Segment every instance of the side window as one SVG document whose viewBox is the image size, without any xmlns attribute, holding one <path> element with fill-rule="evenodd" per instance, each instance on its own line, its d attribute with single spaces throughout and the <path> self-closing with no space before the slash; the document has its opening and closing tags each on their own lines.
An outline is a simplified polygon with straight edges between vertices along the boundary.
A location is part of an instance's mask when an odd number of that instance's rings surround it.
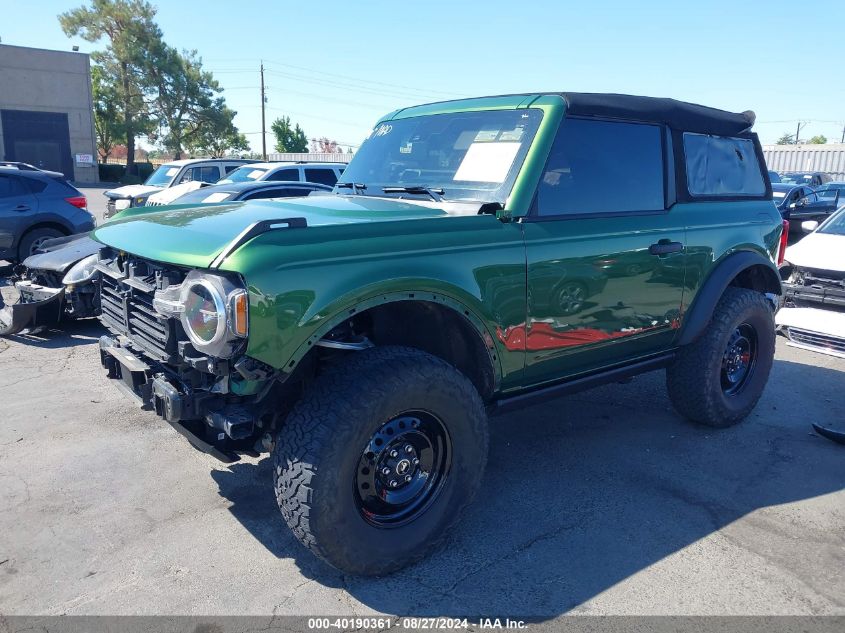
<svg viewBox="0 0 845 633">
<path fill-rule="evenodd" d="M 19 196 L 28 194 L 27 190 L 17 177 L 4 175 L 0 175 L 0 198 L 6 198 Z"/>
<path fill-rule="evenodd" d="M 220 169 L 216 166 L 206 166 L 195 168 L 194 173 L 194 180 L 198 180 L 202 182 L 213 183 L 220 179 Z"/>
<path fill-rule="evenodd" d="M 237 165 L 227 164 L 229 165 L 225 165 L 225 174 L 229 174 L 230 173 L 236 169 L 242 166 L 243 165 Z"/>
<path fill-rule="evenodd" d="M 749 139 L 713 136 L 686 132 L 683 136 L 688 191 L 693 196 L 762 196 L 765 192 L 765 185 L 753 142 Z"/>
<path fill-rule="evenodd" d="M 537 202 L 538 212 L 540 216 L 608 212 L 651 211 L 664 209 L 664 172 L 661 128 L 655 125 L 576 119 L 564 119 L 555 140 L 538 191 Z"/>
<path fill-rule="evenodd" d="M 272 181 L 299 181 L 299 170 L 294 168 L 292 169 L 286 169 L 280 170 L 272 174 L 265 180 Z"/>
<path fill-rule="evenodd" d="M 337 181 L 337 177 L 333 168 L 304 168 L 305 178 L 306 182 L 313 182 L 330 186 L 334 186 Z"/>
<path fill-rule="evenodd" d="M 47 186 L 47 182 L 38 179 L 32 178 L 24 178 L 23 182 L 27 187 L 30 193 L 37 194 L 43 192 Z"/>
</svg>

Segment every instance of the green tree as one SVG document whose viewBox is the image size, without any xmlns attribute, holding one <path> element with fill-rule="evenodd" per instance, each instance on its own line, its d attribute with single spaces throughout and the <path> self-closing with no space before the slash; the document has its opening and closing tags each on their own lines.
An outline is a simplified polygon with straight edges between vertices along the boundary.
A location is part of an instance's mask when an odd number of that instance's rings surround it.
<svg viewBox="0 0 845 633">
<path fill-rule="evenodd" d="M 105 50 L 93 53 L 92 58 L 100 71 L 102 84 L 113 90 L 115 118 L 121 124 L 127 148 L 127 173 L 135 174 L 134 159 L 136 137 L 149 132 L 152 125 L 145 96 L 148 88 L 146 70 L 151 66 L 150 57 L 162 49 L 162 32 L 154 20 L 156 9 L 147 0 L 90 0 L 90 6 L 84 5 L 61 14 L 58 18 L 62 29 L 68 37 L 79 36 L 90 42 L 107 41 Z"/>
<path fill-rule="evenodd" d="M 290 117 L 285 116 L 276 119 L 271 125 L 271 129 L 276 139 L 275 148 L 277 152 L 282 152 L 303 153 L 308 152 L 308 141 L 304 132 L 298 123 L 291 129 L 291 124 Z"/>
<path fill-rule="evenodd" d="M 809 144 L 826 144 L 829 140 L 823 135 L 816 135 L 811 138 L 806 142 Z"/>
<path fill-rule="evenodd" d="M 206 112 L 207 117 L 200 133 L 190 147 L 198 153 L 202 153 L 217 157 L 221 157 L 231 153 L 249 152 L 250 147 L 245 135 L 239 132 L 233 122 L 236 112 L 224 106 Z"/>
<path fill-rule="evenodd" d="M 99 66 L 93 66 L 92 71 L 92 85 L 94 112 L 94 121 L 98 152 L 101 162 L 105 162 L 109 157 L 115 145 L 126 140 L 125 126 L 118 110 L 118 91 L 115 85 Z"/>
<path fill-rule="evenodd" d="M 781 145 L 788 145 L 795 144 L 795 134 L 784 133 L 776 142 L 776 144 Z"/>
<path fill-rule="evenodd" d="M 200 146 L 207 139 L 210 132 L 220 132 L 227 128 L 233 128 L 232 121 L 234 113 L 225 106 L 225 99 L 219 95 L 221 88 L 211 73 L 202 69 L 202 61 L 195 51 L 178 51 L 166 45 L 162 45 L 161 50 L 150 59 L 155 62 L 148 70 L 148 76 L 154 88 L 152 111 L 157 121 L 160 132 L 157 140 L 166 148 L 173 152 L 175 158 L 179 159 L 187 148 Z"/>
</svg>

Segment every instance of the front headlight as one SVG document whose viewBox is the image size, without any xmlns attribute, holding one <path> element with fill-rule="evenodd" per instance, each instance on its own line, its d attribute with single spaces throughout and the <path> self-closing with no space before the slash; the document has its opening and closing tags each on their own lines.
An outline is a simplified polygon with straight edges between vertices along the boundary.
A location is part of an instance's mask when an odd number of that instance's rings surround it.
<svg viewBox="0 0 845 633">
<path fill-rule="evenodd" d="M 187 335 L 196 349 L 212 356 L 224 358 L 231 356 L 238 342 L 248 335 L 247 292 L 224 277 L 208 274 L 196 270 L 189 273 L 181 284 L 156 291 L 153 303 L 155 310 L 166 316 L 178 316 Z"/>
<path fill-rule="evenodd" d="M 81 260 L 72 266 L 65 275 L 62 280 L 62 285 L 67 285 L 78 284 L 89 281 L 94 277 L 97 271 L 95 267 L 99 257 L 96 253 Z"/>
</svg>

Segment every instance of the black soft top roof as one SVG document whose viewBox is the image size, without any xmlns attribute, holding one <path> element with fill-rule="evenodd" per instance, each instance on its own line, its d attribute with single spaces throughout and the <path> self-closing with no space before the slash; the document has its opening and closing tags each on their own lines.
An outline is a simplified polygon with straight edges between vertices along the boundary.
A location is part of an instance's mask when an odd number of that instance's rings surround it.
<svg viewBox="0 0 845 633">
<path fill-rule="evenodd" d="M 567 93 L 558 93 L 567 102 L 567 114 L 572 115 L 630 119 L 664 124 L 676 130 L 718 135 L 736 135 L 750 130 L 757 116 L 751 111 L 734 113 L 718 109 L 668 98 L 660 98 L 608 93 Z"/>
</svg>

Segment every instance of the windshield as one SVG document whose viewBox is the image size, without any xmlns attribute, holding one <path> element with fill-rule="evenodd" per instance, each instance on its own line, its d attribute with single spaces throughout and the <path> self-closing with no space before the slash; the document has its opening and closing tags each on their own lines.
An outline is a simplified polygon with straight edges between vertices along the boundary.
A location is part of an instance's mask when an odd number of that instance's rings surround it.
<svg viewBox="0 0 845 633">
<path fill-rule="evenodd" d="M 170 184 L 179 172 L 181 168 L 177 165 L 170 165 L 166 164 L 162 165 L 151 174 L 144 184 L 149 186 L 166 187 Z"/>
<path fill-rule="evenodd" d="M 259 180 L 269 171 L 267 168 L 257 168 L 249 166 L 243 166 L 231 172 L 224 178 L 218 181 L 217 184 L 227 184 L 241 182 L 251 182 Z"/>
<path fill-rule="evenodd" d="M 784 183 L 797 184 L 810 184 L 812 181 L 812 174 L 780 174 L 780 182 Z"/>
<path fill-rule="evenodd" d="M 476 200 L 486 202 L 505 202 L 542 118 L 542 111 L 535 109 L 451 113 L 416 117 L 385 122 L 375 127 L 342 175 L 342 182 L 364 185 L 366 189 L 357 191 L 366 195 L 383 196 L 383 187 L 436 189 L 445 200 Z M 394 191 L 390 194 L 406 197 L 417 194 L 413 192 Z"/>
<path fill-rule="evenodd" d="M 837 213 L 832 216 L 822 227 L 818 229 L 819 233 L 833 234 L 838 235 L 845 235 L 845 209 L 840 209 Z"/>
</svg>

